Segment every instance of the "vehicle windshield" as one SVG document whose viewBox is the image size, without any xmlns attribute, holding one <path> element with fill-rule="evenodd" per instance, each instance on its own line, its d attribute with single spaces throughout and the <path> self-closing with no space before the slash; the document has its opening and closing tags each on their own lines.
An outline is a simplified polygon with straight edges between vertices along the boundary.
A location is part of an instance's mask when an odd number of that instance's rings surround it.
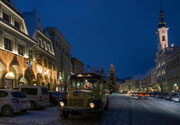
<svg viewBox="0 0 180 125">
<path fill-rule="evenodd" d="M 72 80 L 71 87 L 71 88 L 76 89 L 97 89 L 98 87 L 99 80 L 85 79 L 81 79 L 83 80 Z"/>
</svg>

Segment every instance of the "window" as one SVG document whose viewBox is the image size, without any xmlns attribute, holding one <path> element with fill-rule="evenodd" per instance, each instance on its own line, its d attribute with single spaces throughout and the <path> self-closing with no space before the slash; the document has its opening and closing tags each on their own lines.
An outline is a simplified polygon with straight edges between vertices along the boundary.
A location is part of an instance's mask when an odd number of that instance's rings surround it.
<svg viewBox="0 0 180 125">
<path fill-rule="evenodd" d="M 47 67 L 47 62 L 45 58 L 44 61 L 44 66 Z"/>
<path fill-rule="evenodd" d="M 59 43 L 59 50 L 61 50 L 61 45 Z"/>
<path fill-rule="evenodd" d="M 39 38 L 38 45 L 42 47 L 42 40 L 40 39 Z"/>
<path fill-rule="evenodd" d="M 5 97 L 9 94 L 8 93 L 4 91 L 0 91 L 0 97 Z"/>
<path fill-rule="evenodd" d="M 20 23 L 19 22 L 15 20 L 14 25 L 16 28 L 20 29 Z"/>
<path fill-rule="evenodd" d="M 162 41 L 166 41 L 165 36 L 162 36 Z"/>
<path fill-rule="evenodd" d="M 41 61 L 42 57 L 40 54 L 39 54 L 36 55 L 37 64 L 40 64 L 41 66 L 42 62 L 41 63 L 42 59 Z"/>
<path fill-rule="evenodd" d="M 50 47 L 47 43 L 47 51 L 51 50 L 50 49 Z"/>
<path fill-rule="evenodd" d="M 53 63 L 49 62 L 49 69 L 52 69 L 52 64 Z"/>
<path fill-rule="evenodd" d="M 43 46 L 47 51 L 46 43 L 47 42 L 43 42 Z"/>
<path fill-rule="evenodd" d="M 10 23 L 10 15 L 4 12 L 3 13 L 3 19 Z"/>
<path fill-rule="evenodd" d="M 31 59 L 33 59 L 33 51 L 29 49 L 28 52 L 30 60 Z"/>
<path fill-rule="evenodd" d="M 56 47 L 58 47 L 58 41 L 56 41 Z"/>
<path fill-rule="evenodd" d="M 21 90 L 23 94 L 28 95 L 37 95 L 38 89 L 36 88 L 22 88 Z"/>
<path fill-rule="evenodd" d="M 55 64 L 53 64 L 53 70 L 55 70 Z"/>
<path fill-rule="evenodd" d="M 24 55 L 24 46 L 23 46 L 19 44 L 18 47 L 18 54 L 23 55 Z"/>
<path fill-rule="evenodd" d="M 26 96 L 21 92 L 13 92 L 11 93 L 13 97 L 18 98 L 26 98 Z"/>
<path fill-rule="evenodd" d="M 8 38 L 4 38 L 4 43 L 5 49 L 10 50 L 8 51 L 12 51 L 11 39 L 10 41 Z"/>
</svg>

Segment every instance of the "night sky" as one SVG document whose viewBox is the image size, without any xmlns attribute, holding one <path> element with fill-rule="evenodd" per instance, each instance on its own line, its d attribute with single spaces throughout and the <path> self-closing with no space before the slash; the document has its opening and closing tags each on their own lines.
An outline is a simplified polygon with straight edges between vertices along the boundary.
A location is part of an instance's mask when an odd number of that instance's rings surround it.
<svg viewBox="0 0 180 125">
<path fill-rule="evenodd" d="M 111 62 L 115 68 L 117 77 L 123 78 L 129 76 L 133 76 L 139 74 L 144 74 L 151 68 L 155 67 L 155 57 L 157 49 L 157 39 L 156 32 L 159 19 L 160 3 L 162 1 L 165 19 L 169 28 L 169 44 L 174 43 L 176 47 L 176 45 L 180 44 L 180 0 L 15 0 L 16 4 L 22 12 L 32 11 L 35 7 L 38 15 L 46 27 L 54 26 L 58 27 L 72 47 L 72 56 L 76 57 L 82 61 L 83 61 L 85 65 L 89 65 L 92 67 L 103 67 L 107 73 L 109 70 Z"/>
</svg>

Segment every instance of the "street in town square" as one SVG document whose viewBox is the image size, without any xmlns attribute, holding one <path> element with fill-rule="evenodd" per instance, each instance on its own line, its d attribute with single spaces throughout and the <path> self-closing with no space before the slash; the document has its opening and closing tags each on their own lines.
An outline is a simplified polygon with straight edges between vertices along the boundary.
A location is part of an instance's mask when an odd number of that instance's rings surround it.
<svg viewBox="0 0 180 125">
<path fill-rule="evenodd" d="M 179 125 L 180 121 L 180 112 L 179 108 L 180 104 L 179 103 L 175 103 L 167 100 L 154 98 L 144 99 L 139 100 L 139 99 L 125 95 L 115 94 L 117 95 L 110 95 L 110 100 L 109 107 L 108 111 L 104 111 L 101 116 L 99 121 L 94 116 L 90 114 L 86 114 L 79 116 L 71 116 L 69 119 L 65 120 L 61 120 L 58 114 L 57 107 L 49 107 L 40 111 L 34 112 L 35 111 L 30 111 L 26 113 L 22 114 L 18 114 L 14 117 L 12 118 L 0 117 L 0 125 L 37 125 L 90 125 L 153 125 Z"/>
<path fill-rule="evenodd" d="M 105 0 L 0 0 L 0 125 L 180 125 L 180 22 L 180 0 Z"/>
</svg>

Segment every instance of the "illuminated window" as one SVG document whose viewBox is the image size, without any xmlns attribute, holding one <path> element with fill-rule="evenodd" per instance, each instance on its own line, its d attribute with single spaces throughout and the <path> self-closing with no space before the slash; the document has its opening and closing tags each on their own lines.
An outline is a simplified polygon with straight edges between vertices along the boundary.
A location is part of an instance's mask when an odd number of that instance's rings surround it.
<svg viewBox="0 0 180 125">
<path fill-rule="evenodd" d="M 166 41 L 165 36 L 162 36 L 162 41 Z"/>
<path fill-rule="evenodd" d="M 38 64 L 42 65 L 41 64 L 42 62 L 41 63 L 42 56 L 39 54 L 36 55 L 37 63 Z"/>
<path fill-rule="evenodd" d="M 3 12 L 3 19 L 10 23 L 10 15 L 5 12 Z"/>
<path fill-rule="evenodd" d="M 19 44 L 18 47 L 18 54 L 23 55 L 24 55 L 24 46 L 23 46 Z"/>
<path fill-rule="evenodd" d="M 8 51 L 12 51 L 12 45 L 10 44 L 12 44 L 11 40 L 7 39 L 9 38 L 4 38 L 4 43 L 5 49 L 10 50 Z"/>
</svg>

